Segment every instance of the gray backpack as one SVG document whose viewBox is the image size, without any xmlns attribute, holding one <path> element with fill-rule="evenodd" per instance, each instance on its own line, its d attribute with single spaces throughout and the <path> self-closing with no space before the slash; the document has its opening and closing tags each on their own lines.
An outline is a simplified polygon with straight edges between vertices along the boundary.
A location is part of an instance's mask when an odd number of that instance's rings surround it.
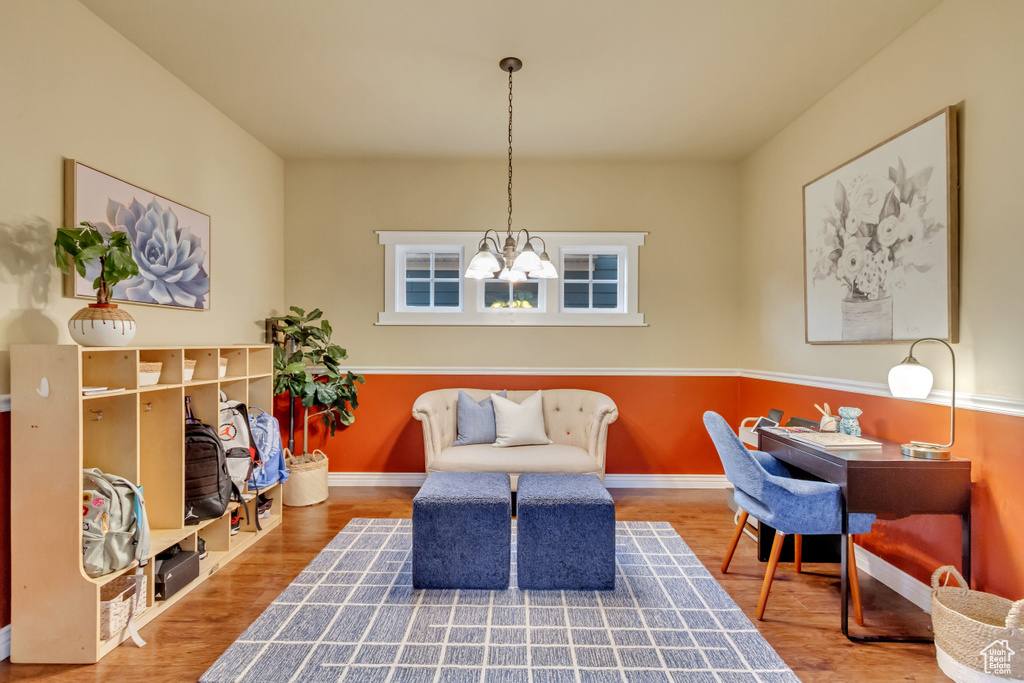
<svg viewBox="0 0 1024 683">
<path fill-rule="evenodd" d="M 83 469 L 82 530 L 82 545 L 84 569 L 90 577 L 98 577 L 127 566 L 134 560 L 138 560 L 140 567 L 147 564 L 150 540 L 150 532 L 142 493 L 136 486 L 124 478 L 102 472 L 98 469 Z"/>
</svg>

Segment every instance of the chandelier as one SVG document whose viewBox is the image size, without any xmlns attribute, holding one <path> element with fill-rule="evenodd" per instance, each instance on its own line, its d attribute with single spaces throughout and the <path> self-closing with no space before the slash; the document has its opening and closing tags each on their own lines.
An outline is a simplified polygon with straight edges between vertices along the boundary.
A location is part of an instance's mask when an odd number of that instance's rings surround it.
<svg viewBox="0 0 1024 683">
<path fill-rule="evenodd" d="M 509 73 L 508 174 L 508 225 L 503 247 L 499 247 L 500 234 L 492 228 L 486 231 L 478 246 L 478 251 L 470 262 L 465 274 L 466 278 L 483 279 L 497 278 L 509 282 L 523 282 L 529 277 L 541 279 L 559 278 L 557 271 L 546 253 L 546 244 L 542 238 L 530 234 L 528 230 L 522 229 L 513 235 L 512 226 L 512 127 L 513 101 L 512 74 L 522 68 L 522 62 L 518 58 L 508 57 L 500 60 L 499 67 Z M 532 240 L 540 240 L 543 250 L 539 256 L 532 244 Z"/>
</svg>

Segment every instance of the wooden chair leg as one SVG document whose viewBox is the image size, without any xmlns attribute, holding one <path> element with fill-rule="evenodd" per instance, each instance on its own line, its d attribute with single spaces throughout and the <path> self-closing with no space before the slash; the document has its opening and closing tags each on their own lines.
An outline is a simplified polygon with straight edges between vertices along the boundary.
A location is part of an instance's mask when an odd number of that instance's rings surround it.
<svg viewBox="0 0 1024 683">
<path fill-rule="evenodd" d="M 855 545 L 852 533 L 849 537 L 848 560 L 848 568 L 850 584 L 850 591 L 853 601 L 854 617 L 857 624 L 863 626 L 864 623 L 858 575 L 855 558 Z"/>
<path fill-rule="evenodd" d="M 731 541 L 721 568 L 722 574 L 726 573 L 739 540 L 743 533 L 748 516 L 748 511 L 740 510 L 739 518 Z"/>
<path fill-rule="evenodd" d="M 766 606 L 768 597 L 781 552 L 785 534 L 777 531 L 773 543 L 772 548 L 761 591 L 756 616 L 757 620 L 762 620 Z"/>
<path fill-rule="evenodd" d="M 794 551 L 795 573 L 801 573 L 802 553 L 802 534 L 794 534 Z"/>
</svg>

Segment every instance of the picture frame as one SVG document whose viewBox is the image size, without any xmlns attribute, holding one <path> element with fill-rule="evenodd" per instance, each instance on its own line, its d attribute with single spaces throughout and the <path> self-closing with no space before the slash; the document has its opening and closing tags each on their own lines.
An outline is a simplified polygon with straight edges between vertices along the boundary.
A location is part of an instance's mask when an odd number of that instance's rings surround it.
<svg viewBox="0 0 1024 683">
<path fill-rule="evenodd" d="M 114 285 L 111 302 L 165 307 L 187 310 L 210 310 L 211 234 L 210 216 L 160 195 L 122 180 L 72 159 L 64 159 L 64 220 L 67 227 L 75 227 L 85 220 L 105 232 L 117 230 L 126 232 L 132 245 L 132 252 L 140 271 L 136 277 Z M 65 294 L 75 298 L 96 298 L 92 282 L 98 272 L 99 263 L 89 265 L 85 278 L 73 271 L 65 277 Z"/>
<path fill-rule="evenodd" d="M 956 343 L 959 333 L 959 280 L 958 161 L 956 107 L 950 105 L 813 180 L 803 186 L 804 238 L 805 343 L 812 344 L 845 344 L 903 342 L 932 337 Z"/>
</svg>

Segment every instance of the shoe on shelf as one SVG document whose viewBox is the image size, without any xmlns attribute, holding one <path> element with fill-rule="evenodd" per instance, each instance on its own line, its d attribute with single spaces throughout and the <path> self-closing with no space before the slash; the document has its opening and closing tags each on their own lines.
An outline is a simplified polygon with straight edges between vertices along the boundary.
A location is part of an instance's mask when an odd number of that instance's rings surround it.
<svg viewBox="0 0 1024 683">
<path fill-rule="evenodd" d="M 235 535 L 239 533 L 240 529 L 240 522 L 241 518 L 240 514 L 236 511 L 231 513 L 231 535 Z"/>
<path fill-rule="evenodd" d="M 206 558 L 208 553 L 207 553 L 205 540 L 201 537 L 197 537 L 197 551 L 199 555 L 199 559 L 202 560 Z"/>
<path fill-rule="evenodd" d="M 273 499 L 267 497 L 263 494 L 259 494 L 258 501 L 257 513 L 260 519 L 265 519 L 269 518 L 273 502 Z"/>
</svg>

